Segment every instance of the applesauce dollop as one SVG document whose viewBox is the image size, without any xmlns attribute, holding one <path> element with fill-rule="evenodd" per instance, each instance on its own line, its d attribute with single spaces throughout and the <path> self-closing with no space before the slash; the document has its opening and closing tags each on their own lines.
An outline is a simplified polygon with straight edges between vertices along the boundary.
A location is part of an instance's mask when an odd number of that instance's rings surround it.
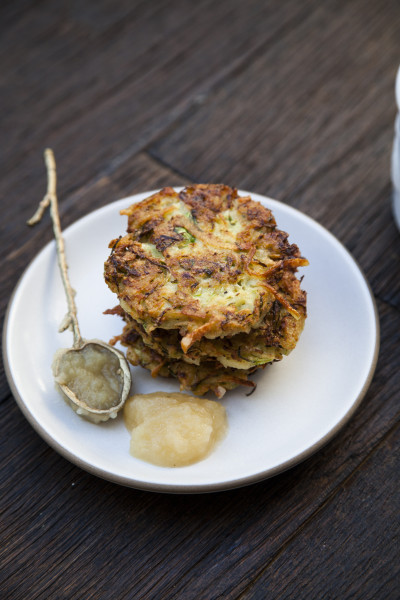
<svg viewBox="0 0 400 600">
<path fill-rule="evenodd" d="M 119 403 L 122 387 L 122 382 L 118 358 L 106 350 L 89 343 L 81 349 L 63 354 L 60 360 L 56 352 L 53 368 L 56 383 L 67 386 L 74 394 L 92 408 L 99 409 L 110 409 Z"/>
<path fill-rule="evenodd" d="M 167 467 L 177 467 L 189 465 L 199 461 L 208 456 L 215 446 L 224 436 L 227 430 L 227 420 L 225 408 L 217 402 L 180 393 L 155 392 L 148 394 L 137 394 L 128 399 L 124 407 L 124 418 L 126 426 L 131 433 L 130 453 L 135 457 L 156 465 Z"/>
</svg>

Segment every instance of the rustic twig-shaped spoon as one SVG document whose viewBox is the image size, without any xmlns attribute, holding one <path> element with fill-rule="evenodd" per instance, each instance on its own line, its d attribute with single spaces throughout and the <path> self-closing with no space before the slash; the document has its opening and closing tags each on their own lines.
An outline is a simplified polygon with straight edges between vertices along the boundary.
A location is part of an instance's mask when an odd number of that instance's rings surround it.
<svg viewBox="0 0 400 600">
<path fill-rule="evenodd" d="M 34 215 L 27 223 L 32 226 L 40 221 L 47 207 L 50 206 L 50 210 L 56 242 L 58 262 L 68 304 L 68 311 L 60 327 L 59 332 L 71 329 L 73 333 L 73 348 L 61 349 L 56 352 L 53 363 L 53 371 L 56 383 L 65 398 L 76 412 L 94 422 L 104 421 L 115 417 L 124 404 L 130 390 L 131 382 L 131 374 L 127 361 L 122 353 L 108 344 L 99 340 L 84 340 L 81 336 L 77 318 L 77 311 L 74 299 L 75 293 L 70 284 L 60 223 L 56 190 L 56 165 L 52 149 L 46 149 L 44 153 L 48 179 L 47 192 Z"/>
</svg>

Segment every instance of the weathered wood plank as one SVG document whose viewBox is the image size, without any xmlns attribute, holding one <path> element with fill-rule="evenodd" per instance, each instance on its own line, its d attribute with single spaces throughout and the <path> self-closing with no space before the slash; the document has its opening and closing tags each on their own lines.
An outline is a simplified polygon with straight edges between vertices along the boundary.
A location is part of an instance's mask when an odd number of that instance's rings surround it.
<svg viewBox="0 0 400 600">
<path fill-rule="evenodd" d="M 399 20 L 390 20 L 390 4 L 370 4 L 366 7 L 361 1 L 342 4 L 336 18 L 332 20 L 332 12 L 337 9 L 336 3 L 325 3 L 309 13 L 308 18 L 302 21 L 288 39 L 282 38 L 250 64 L 247 69 L 219 85 L 196 110 L 192 109 L 181 118 L 179 126 L 151 146 L 152 153 L 198 181 L 230 180 L 238 186 L 254 188 L 255 183 L 261 192 L 279 196 L 295 190 L 297 185 L 306 185 L 316 172 L 331 165 L 360 140 L 367 141 L 372 121 L 375 125 L 374 134 L 379 133 L 382 119 L 393 126 L 394 108 L 394 76 L 398 61 L 396 46 Z M 377 52 L 383 46 L 387 52 Z M 354 27 L 345 27 L 350 21 Z"/>
<path fill-rule="evenodd" d="M 106 38 L 91 31 L 89 22 L 84 27 L 67 11 L 54 11 L 51 2 L 21 25 L 22 31 L 9 33 L 17 51 L 16 62 L 23 57 L 16 75 L 25 85 L 17 87 L 20 103 L 30 103 L 30 110 L 6 121 L 10 137 L 5 166 L 16 167 L 15 157 L 49 143 L 65 148 L 67 140 L 73 140 L 77 153 L 85 140 L 87 158 L 98 151 L 96 138 L 100 135 L 107 144 L 107 159 L 101 163 L 99 155 L 95 163 L 99 169 L 116 156 L 110 146 L 118 140 L 119 153 L 139 144 L 142 137 L 160 126 L 160 120 L 166 120 L 166 111 L 170 112 L 169 122 L 174 119 L 182 104 L 187 105 L 189 96 L 194 102 L 199 92 L 218 76 L 218 72 L 227 70 L 226 56 L 231 64 L 241 61 L 282 28 L 287 21 L 294 21 L 300 13 L 294 2 L 277 12 L 278 3 L 266 6 L 252 1 L 246 4 L 204 0 L 183 11 L 183 3 L 178 0 L 172 3 L 139 3 L 136 12 L 128 22 L 110 29 Z M 36 73 L 35 64 L 40 59 L 40 73 Z M 26 31 L 28 37 L 26 46 L 22 33 Z M 91 153 L 88 148 L 91 141 Z"/>
<path fill-rule="evenodd" d="M 265 597 L 283 600 L 293 598 L 314 598 L 374 600 L 379 597 L 388 600 L 397 600 L 399 595 L 399 532 L 398 521 L 393 523 L 393 506 L 400 512 L 400 497 L 398 485 L 398 474 L 400 470 L 400 434 L 398 423 L 382 441 L 380 445 L 336 491 L 334 495 L 303 528 L 301 534 L 285 546 L 267 566 L 263 572 L 240 597 L 247 600 Z"/>
<path fill-rule="evenodd" d="M 8 30 L 15 26 L 16 21 L 20 21 L 23 15 L 26 11 L 31 9 L 37 5 L 37 0 L 18 0 L 12 1 L 6 0 L 0 4 L 0 19 L 1 25 L 4 30 Z"/>
<path fill-rule="evenodd" d="M 60 31 L 63 22 L 57 14 L 53 33 L 37 55 L 42 57 L 40 74 L 13 92 L 14 99 L 5 124 L 5 136 L 9 139 L 4 165 L 6 175 L 1 182 L 2 193 L 25 209 L 26 188 L 39 192 L 35 176 L 40 160 L 37 153 L 47 145 L 52 146 L 69 175 L 67 192 L 74 191 L 96 175 L 109 173 L 120 161 L 133 155 L 174 121 L 188 105 L 196 104 L 213 84 L 239 65 L 244 64 L 255 53 L 282 33 L 289 24 L 295 25 L 297 19 L 308 8 L 294 9 L 290 2 L 278 11 L 273 4 L 230 2 L 214 3 L 208 0 L 183 12 L 178 0 L 155 14 L 143 14 L 120 31 L 115 31 L 106 45 L 103 38 L 92 45 L 85 33 L 71 26 Z M 15 101 L 29 106 L 29 111 L 12 111 Z M 29 74 L 24 72 L 19 75 L 24 82 Z M 58 53 L 54 56 L 53 37 Z M 10 219 L 12 214 L 6 208 L 6 217 Z M 79 56 L 79 64 L 74 53 Z"/>
</svg>

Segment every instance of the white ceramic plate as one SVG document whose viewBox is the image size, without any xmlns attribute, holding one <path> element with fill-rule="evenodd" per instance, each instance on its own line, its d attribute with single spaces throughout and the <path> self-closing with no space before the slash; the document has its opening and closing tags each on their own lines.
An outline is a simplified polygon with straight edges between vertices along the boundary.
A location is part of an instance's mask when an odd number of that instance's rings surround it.
<svg viewBox="0 0 400 600">
<path fill-rule="evenodd" d="M 20 280 L 10 302 L 4 330 L 3 350 L 7 375 L 14 395 L 25 416 L 37 431 L 52 447 L 78 466 L 101 477 L 130 487 L 169 492 L 203 492 L 233 488 L 261 480 L 287 469 L 312 454 L 330 439 L 351 416 L 365 394 L 375 369 L 379 343 L 378 321 L 375 304 L 366 280 L 351 255 L 326 229 L 298 211 L 272 199 L 253 194 L 253 198 L 272 209 L 280 229 L 290 232 L 290 241 L 297 244 L 311 265 L 302 269 L 303 287 L 308 291 L 308 318 L 298 345 L 291 355 L 256 374 L 257 390 L 247 398 L 248 388 L 241 388 L 229 393 L 222 401 L 227 410 L 229 425 L 227 437 L 207 459 L 188 467 L 171 469 L 154 466 L 136 459 L 129 454 L 129 435 L 120 415 L 117 420 L 97 426 L 80 418 L 68 407 L 54 389 L 51 368 L 52 359 L 56 349 L 72 345 L 72 335 L 68 332 L 59 335 L 58 327 L 66 311 L 66 302 L 57 266 L 55 242 L 48 244 L 31 263 Z M 119 210 L 148 196 L 150 192 L 115 202 L 84 217 L 64 231 L 71 284 L 77 291 L 76 299 L 82 335 L 86 338 L 99 338 L 107 341 L 121 331 L 122 321 L 117 316 L 103 316 L 103 311 L 117 304 L 115 295 L 110 292 L 103 280 L 103 262 L 108 257 L 108 242 L 126 231 L 126 217 L 119 216 Z M 168 379 L 153 379 L 145 369 L 135 368 L 133 372 L 133 392 L 144 393 L 160 390 L 178 391 L 177 383 Z"/>
</svg>

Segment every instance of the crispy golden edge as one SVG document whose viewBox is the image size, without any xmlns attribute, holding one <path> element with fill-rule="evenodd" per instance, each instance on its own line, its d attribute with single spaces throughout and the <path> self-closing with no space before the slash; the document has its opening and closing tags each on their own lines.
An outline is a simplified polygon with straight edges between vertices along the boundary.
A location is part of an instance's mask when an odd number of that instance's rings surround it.
<svg viewBox="0 0 400 600">
<path fill-rule="evenodd" d="M 178 194 L 171 188 L 165 188 L 158 193 L 122 212 L 128 216 L 128 234 L 119 240 L 113 240 L 111 254 L 105 266 L 105 276 L 110 288 L 118 294 L 122 307 L 149 330 L 157 327 L 166 328 L 179 328 L 182 333 L 182 349 L 186 353 L 191 346 L 205 336 L 211 338 L 249 331 L 259 326 L 275 299 L 295 318 L 300 318 L 300 312 L 293 302 L 293 294 L 289 284 L 284 294 L 274 283 L 276 272 L 288 270 L 294 275 L 297 267 L 307 265 L 307 260 L 301 257 L 297 246 L 287 243 L 287 234 L 277 229 L 274 219 L 270 211 L 249 198 L 239 198 L 236 190 L 220 185 L 199 185 L 187 188 Z M 216 285 L 238 282 L 239 277 L 244 275 L 256 278 L 260 291 L 253 311 L 232 309 L 206 310 L 193 295 L 204 277 L 210 277 Z M 233 208 L 243 217 L 245 225 L 241 229 L 234 245 L 224 244 L 222 253 L 216 248 L 213 233 L 215 223 L 223 212 Z M 168 251 L 169 247 L 183 242 L 178 228 L 183 228 L 192 236 L 206 241 L 209 251 L 201 256 L 173 255 Z M 166 307 L 158 292 L 163 289 L 167 279 L 178 285 L 173 304 Z M 272 265 L 264 265 L 254 257 L 259 246 L 269 249 Z M 148 239 L 157 249 L 161 256 L 149 256 L 143 249 L 140 239 Z M 166 222 L 167 215 L 174 211 L 177 203 L 182 203 L 188 214 L 177 216 Z"/>
<path fill-rule="evenodd" d="M 127 347 L 127 357 L 134 366 L 140 364 L 156 375 L 177 377 L 182 388 L 201 394 L 212 391 L 218 396 L 240 384 L 251 385 L 247 376 L 264 365 L 256 364 L 247 369 L 222 366 L 217 359 L 235 354 L 222 348 L 224 339 L 228 344 L 240 339 L 248 349 L 280 348 L 272 358 L 278 360 L 295 348 L 306 318 L 306 295 L 296 277 L 297 268 L 308 264 L 294 244 L 290 245 L 285 232 L 278 230 L 271 212 L 249 197 L 240 198 L 235 190 L 222 185 L 198 185 L 189 187 L 179 193 L 168 187 L 121 212 L 128 216 L 128 234 L 110 243 L 111 253 L 105 264 L 105 278 L 110 288 L 118 294 L 121 306 L 108 312 L 121 314 L 126 322 L 123 334 L 116 338 Z M 250 281 L 258 288 L 253 310 L 201 304 L 195 297 L 195 291 L 207 280 L 216 288 Z M 240 224 L 233 243 L 231 236 L 214 235 L 216 229 L 225 233 L 226 211 L 233 211 Z M 162 295 L 170 282 L 175 287 L 167 300 Z"/>
<path fill-rule="evenodd" d="M 190 364 L 180 360 L 168 360 L 144 344 L 140 336 L 136 334 L 136 338 L 133 334 L 129 344 L 125 344 L 127 348 L 127 359 L 135 366 L 141 366 L 149 370 L 153 377 L 161 376 L 167 378 L 172 377 L 178 379 L 182 391 L 191 391 L 196 395 L 203 395 L 212 391 L 218 398 L 222 398 L 226 391 L 241 385 L 254 389 L 256 384 L 248 379 L 255 369 L 242 370 L 222 367 L 217 361 L 206 361 L 199 366 Z"/>
</svg>

